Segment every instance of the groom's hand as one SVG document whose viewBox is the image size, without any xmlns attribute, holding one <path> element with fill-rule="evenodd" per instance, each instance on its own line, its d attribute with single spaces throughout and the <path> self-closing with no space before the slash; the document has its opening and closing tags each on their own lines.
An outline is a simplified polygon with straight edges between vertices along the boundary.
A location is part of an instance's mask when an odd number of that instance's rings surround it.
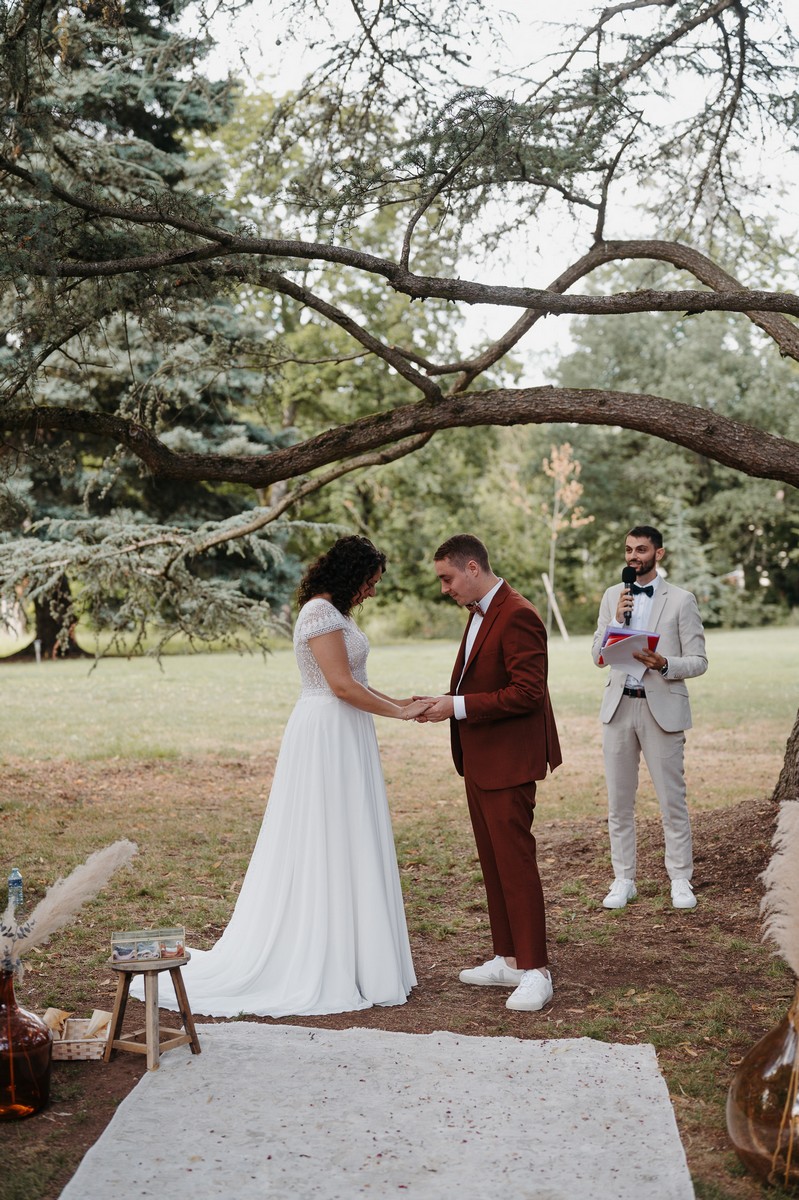
<svg viewBox="0 0 799 1200">
<path fill-rule="evenodd" d="M 413 701 L 424 701 L 427 708 L 435 701 L 436 697 L 413 694 Z M 414 718 L 417 723 L 424 723 L 427 719 L 427 712 L 426 710 Z"/>
<path fill-rule="evenodd" d="M 425 722 L 440 722 L 451 718 L 454 714 L 454 705 L 452 696 L 446 695 L 432 698 L 429 706 L 422 716 L 416 719 Z"/>
</svg>

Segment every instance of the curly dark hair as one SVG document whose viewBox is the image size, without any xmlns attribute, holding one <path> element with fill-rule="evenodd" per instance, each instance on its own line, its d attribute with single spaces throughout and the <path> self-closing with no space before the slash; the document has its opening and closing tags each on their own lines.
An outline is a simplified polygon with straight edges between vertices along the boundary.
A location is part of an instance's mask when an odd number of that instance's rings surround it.
<svg viewBox="0 0 799 1200">
<path fill-rule="evenodd" d="M 365 537 L 353 535 L 339 538 L 327 552 L 323 554 L 308 567 L 298 587 L 297 598 L 300 608 L 312 598 L 322 593 L 330 593 L 332 604 L 346 617 L 353 607 L 354 597 L 362 586 L 375 575 L 378 569 L 386 569 L 386 556 Z"/>
</svg>

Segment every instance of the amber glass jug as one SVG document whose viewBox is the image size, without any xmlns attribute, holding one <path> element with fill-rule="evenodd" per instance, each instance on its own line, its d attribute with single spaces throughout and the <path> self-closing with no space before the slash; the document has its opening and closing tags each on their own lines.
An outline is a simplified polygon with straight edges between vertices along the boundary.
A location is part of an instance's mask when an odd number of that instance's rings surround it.
<svg viewBox="0 0 799 1200">
<path fill-rule="evenodd" d="M 0 969 L 0 1120 L 12 1120 L 30 1116 L 44 1107 L 49 1097 L 52 1044 L 52 1034 L 42 1020 L 17 1004 L 14 991 L 14 974 L 12 970 Z"/>
<path fill-rule="evenodd" d="M 760 1179 L 794 1194 L 799 1194 L 799 1100 L 797 1096 L 799 1081 L 799 983 L 796 994 L 785 1018 L 750 1050 L 737 1069 L 728 1093 L 727 1106 L 727 1128 L 736 1152 L 746 1166 Z"/>
</svg>

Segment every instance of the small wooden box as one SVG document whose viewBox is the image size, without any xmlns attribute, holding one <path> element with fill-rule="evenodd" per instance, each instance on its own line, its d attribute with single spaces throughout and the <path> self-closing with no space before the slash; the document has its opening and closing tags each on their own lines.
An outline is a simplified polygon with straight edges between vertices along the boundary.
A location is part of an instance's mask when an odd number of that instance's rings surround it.
<svg viewBox="0 0 799 1200">
<path fill-rule="evenodd" d="M 177 959 L 185 957 L 185 927 L 156 928 L 113 933 L 111 941 L 112 946 L 111 965 L 140 962 L 144 964 L 150 961 L 165 959 Z"/>
<path fill-rule="evenodd" d="M 90 1019 L 71 1018 L 66 1021 L 63 1038 L 54 1039 L 52 1045 L 52 1060 L 101 1060 L 104 1056 L 110 1026 L 106 1026 L 100 1037 L 87 1038 L 85 1034 L 90 1024 Z"/>
</svg>

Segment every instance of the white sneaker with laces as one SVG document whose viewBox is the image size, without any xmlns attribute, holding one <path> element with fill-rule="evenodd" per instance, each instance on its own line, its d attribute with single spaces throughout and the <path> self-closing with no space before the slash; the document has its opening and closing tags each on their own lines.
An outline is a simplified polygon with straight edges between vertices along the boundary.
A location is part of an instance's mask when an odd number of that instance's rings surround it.
<svg viewBox="0 0 799 1200">
<path fill-rule="evenodd" d="M 549 970 L 530 969 L 523 972 L 521 982 L 506 1002 L 506 1008 L 517 1011 L 539 1011 L 553 999 L 553 987 Z"/>
<path fill-rule="evenodd" d="M 460 972 L 459 976 L 460 982 L 481 986 L 487 986 L 516 987 L 522 980 L 524 974 L 522 970 L 510 968 L 507 964 L 503 956 L 495 956 L 495 958 L 475 968 L 466 969 Z"/>
<path fill-rule="evenodd" d="M 636 898 L 637 892 L 634 880 L 616 877 L 603 901 L 603 907 L 610 909 L 620 909 L 626 906 L 627 902 Z"/>
<path fill-rule="evenodd" d="M 674 879 L 671 883 L 671 894 L 673 907 L 677 909 L 691 909 L 696 907 L 697 901 L 693 891 L 692 885 L 688 879 Z"/>
</svg>

